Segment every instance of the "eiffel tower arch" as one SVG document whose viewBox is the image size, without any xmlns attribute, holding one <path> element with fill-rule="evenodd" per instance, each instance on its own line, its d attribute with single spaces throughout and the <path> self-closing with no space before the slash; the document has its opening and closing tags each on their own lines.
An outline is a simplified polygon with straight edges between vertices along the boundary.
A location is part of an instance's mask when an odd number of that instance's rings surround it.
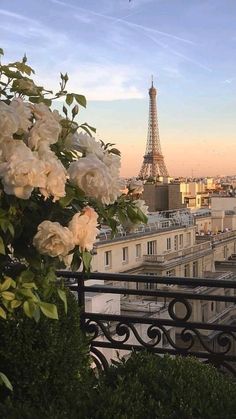
<svg viewBox="0 0 236 419">
<path fill-rule="evenodd" d="M 162 155 L 161 148 L 159 133 L 157 113 L 157 108 L 156 101 L 157 91 L 153 84 L 153 79 L 152 84 L 149 90 L 149 114 L 148 131 L 146 149 L 141 169 L 139 174 L 139 178 L 143 179 L 154 178 L 155 180 L 160 176 L 165 177 L 169 177 L 168 172 L 164 160 L 164 156 Z"/>
</svg>

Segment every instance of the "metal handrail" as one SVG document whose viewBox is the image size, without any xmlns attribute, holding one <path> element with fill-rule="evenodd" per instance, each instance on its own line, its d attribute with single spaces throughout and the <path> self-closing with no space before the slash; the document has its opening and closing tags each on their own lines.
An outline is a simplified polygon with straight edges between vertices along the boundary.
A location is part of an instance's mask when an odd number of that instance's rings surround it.
<svg viewBox="0 0 236 419">
<path fill-rule="evenodd" d="M 82 331 L 89 337 L 91 353 L 98 367 L 106 368 L 109 361 L 108 350 L 117 349 L 125 351 L 146 349 L 157 354 L 168 353 L 172 355 L 193 355 L 204 361 L 210 362 L 220 368 L 226 369 L 236 376 L 236 323 L 234 319 L 236 304 L 236 280 L 227 278 L 216 279 L 148 276 L 144 275 L 113 274 L 93 272 L 88 275 L 80 272 L 59 271 L 57 277 L 63 277 L 72 291 L 77 292 L 80 309 Z M 95 297 L 100 294 L 109 294 L 120 295 L 121 302 L 124 295 L 129 295 L 131 305 L 134 304 L 134 310 L 126 315 L 104 313 L 101 306 L 101 312 L 95 313 L 86 310 L 86 299 L 90 296 Z M 211 310 L 209 320 L 204 320 L 205 313 L 202 319 L 196 318 L 196 304 L 203 304 L 210 309 L 211 305 L 222 307 L 220 312 L 213 315 Z M 140 298 L 148 297 L 153 305 L 158 304 L 156 309 L 144 313 L 136 310 L 141 310 Z M 157 289 L 146 289 L 145 285 L 151 283 Z M 109 282 L 121 283 L 121 287 L 106 284 Z M 87 284 L 88 279 L 95 282 L 91 285 Z M 103 280 L 104 284 L 95 284 L 99 280 Z M 162 346 L 162 337 L 166 339 Z M 228 323 L 226 316 L 229 312 Z M 173 287 L 168 287 L 164 285 L 173 285 Z M 225 289 L 229 290 L 225 296 Z M 134 296 L 140 300 L 133 300 Z M 136 282 L 136 288 L 132 287 Z M 160 302 L 164 303 L 160 308 Z M 159 303 L 155 303 L 158 299 Z"/>
</svg>

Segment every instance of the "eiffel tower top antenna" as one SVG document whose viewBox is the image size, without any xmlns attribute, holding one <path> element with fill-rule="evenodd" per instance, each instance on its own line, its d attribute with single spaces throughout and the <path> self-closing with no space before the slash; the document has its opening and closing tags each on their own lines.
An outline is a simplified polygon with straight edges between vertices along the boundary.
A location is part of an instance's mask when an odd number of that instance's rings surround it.
<svg viewBox="0 0 236 419">
<path fill-rule="evenodd" d="M 153 84 L 153 75 L 151 75 L 151 87 L 153 88 L 154 87 Z"/>
<path fill-rule="evenodd" d="M 151 86 L 149 90 L 149 113 L 148 134 L 147 138 L 146 151 L 144 157 L 142 166 L 139 175 L 140 179 L 146 179 L 151 178 L 155 180 L 160 176 L 165 177 L 169 177 L 168 173 L 161 150 L 157 113 L 156 98 L 157 94 L 157 90 L 154 86 L 153 80 L 153 76 L 151 76 Z"/>
</svg>

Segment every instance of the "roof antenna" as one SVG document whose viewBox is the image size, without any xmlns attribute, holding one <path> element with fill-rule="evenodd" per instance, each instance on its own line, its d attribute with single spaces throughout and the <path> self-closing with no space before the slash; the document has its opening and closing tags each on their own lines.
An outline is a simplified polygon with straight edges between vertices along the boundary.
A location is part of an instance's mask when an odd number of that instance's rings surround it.
<svg viewBox="0 0 236 419">
<path fill-rule="evenodd" d="M 153 75 L 151 75 L 151 86 L 153 89 Z"/>
</svg>

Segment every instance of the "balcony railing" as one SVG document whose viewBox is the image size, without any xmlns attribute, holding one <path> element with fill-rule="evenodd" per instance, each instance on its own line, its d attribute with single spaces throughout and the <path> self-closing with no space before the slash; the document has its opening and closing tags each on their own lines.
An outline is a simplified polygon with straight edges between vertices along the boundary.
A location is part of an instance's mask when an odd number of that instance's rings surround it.
<svg viewBox="0 0 236 419">
<path fill-rule="evenodd" d="M 203 243 L 199 244 L 186 248 L 176 251 L 170 251 L 170 253 L 161 254 L 161 255 L 156 254 L 152 255 L 144 255 L 143 258 L 145 262 L 158 262 L 160 263 L 174 259 L 186 256 L 193 255 L 196 253 L 200 252 L 209 251 L 211 250 L 211 243 L 209 242 L 205 242 L 207 243 Z"/>
<path fill-rule="evenodd" d="M 150 277 L 138 275 L 90 273 L 89 278 L 78 272 L 59 272 L 58 275 L 67 279 L 68 285 L 78 296 L 78 302 L 81 312 L 81 327 L 85 334 L 89 337 L 91 353 L 98 368 L 107 368 L 109 361 L 108 350 L 128 351 L 146 349 L 154 353 L 186 356 L 191 355 L 210 363 L 221 369 L 227 370 L 236 376 L 236 320 L 235 316 L 236 292 L 236 280 L 228 279 L 212 279 L 161 277 L 154 276 Z M 89 295 L 93 297 L 103 294 L 117 294 L 121 296 L 121 302 L 129 300 L 132 307 L 132 301 L 136 309 L 120 314 L 104 313 L 102 305 L 99 312 L 90 312 L 86 310 L 86 300 Z M 149 310 L 141 311 L 142 304 L 147 304 L 147 296 L 150 300 Z M 94 285 L 86 285 L 87 281 L 93 279 Z M 152 284 L 152 289 L 147 289 L 147 281 Z M 104 280 L 104 286 L 95 282 L 99 280 Z M 106 285 L 107 281 L 113 281 L 115 285 Z M 213 309 L 221 307 L 215 313 L 215 322 Z M 207 319 L 208 310 L 210 313 Z"/>
<path fill-rule="evenodd" d="M 214 234 L 197 235 L 195 239 L 199 242 L 204 241 L 211 241 L 212 244 L 216 244 L 224 241 L 236 238 L 236 231 L 230 231 L 226 232 Z"/>
</svg>

